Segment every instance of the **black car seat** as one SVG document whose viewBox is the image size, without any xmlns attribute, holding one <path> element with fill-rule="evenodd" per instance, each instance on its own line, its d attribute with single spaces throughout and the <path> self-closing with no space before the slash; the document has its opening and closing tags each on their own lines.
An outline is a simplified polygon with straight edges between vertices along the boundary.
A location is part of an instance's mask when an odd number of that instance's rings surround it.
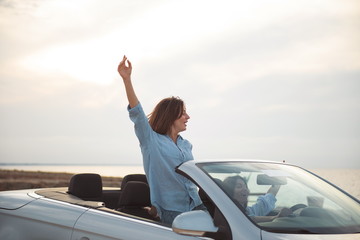
<svg viewBox="0 0 360 240">
<path fill-rule="evenodd" d="M 68 189 L 68 193 L 87 201 L 102 201 L 102 180 L 100 175 L 98 174 L 88 173 L 85 173 L 81 174 L 77 174 L 73 176 L 72 175 Z"/>
<path fill-rule="evenodd" d="M 150 200 L 150 189 L 147 183 L 140 181 L 128 181 L 125 185 L 122 191 L 118 204 L 117 210 L 121 212 L 140 217 L 153 220 L 158 220 L 151 216 L 146 208 L 150 208 L 151 205 Z"/>
<path fill-rule="evenodd" d="M 121 185 L 121 189 L 125 189 L 124 188 L 127 182 L 132 181 L 138 181 L 146 183 L 148 183 L 147 180 L 146 176 L 143 174 L 128 174 L 130 175 L 126 175 L 122 180 Z"/>
</svg>

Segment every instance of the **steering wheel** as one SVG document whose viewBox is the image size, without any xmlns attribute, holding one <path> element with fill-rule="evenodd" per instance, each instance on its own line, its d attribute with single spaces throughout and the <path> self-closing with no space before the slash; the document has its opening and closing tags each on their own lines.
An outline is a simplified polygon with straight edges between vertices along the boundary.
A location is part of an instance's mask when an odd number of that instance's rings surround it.
<svg viewBox="0 0 360 240">
<path fill-rule="evenodd" d="M 302 208 L 306 208 L 308 206 L 304 204 L 296 204 L 289 208 L 294 214 L 294 210 L 295 211 Z M 275 209 L 273 210 L 265 216 L 274 216 L 278 214 L 279 212 L 279 210 L 277 209 Z"/>
<path fill-rule="evenodd" d="M 296 204 L 291 207 L 290 208 L 291 211 L 293 212 L 301 208 L 305 208 L 308 206 L 304 204 L 299 203 L 301 204 Z"/>
</svg>

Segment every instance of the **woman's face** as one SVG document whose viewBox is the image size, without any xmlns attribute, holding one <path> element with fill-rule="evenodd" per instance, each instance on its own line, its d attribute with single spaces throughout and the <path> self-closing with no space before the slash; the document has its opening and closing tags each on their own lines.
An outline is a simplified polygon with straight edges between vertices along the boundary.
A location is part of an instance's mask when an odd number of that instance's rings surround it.
<svg viewBox="0 0 360 240">
<path fill-rule="evenodd" d="M 239 203 L 243 205 L 247 204 L 248 201 L 249 191 L 246 184 L 245 183 L 242 179 L 238 179 L 236 182 L 234 190 L 234 199 L 236 199 Z"/>
<path fill-rule="evenodd" d="M 172 128 L 174 129 L 172 130 L 178 133 L 186 130 L 188 119 L 190 119 L 190 117 L 187 113 L 185 109 L 184 111 L 180 118 L 176 119 L 173 124 Z"/>
</svg>

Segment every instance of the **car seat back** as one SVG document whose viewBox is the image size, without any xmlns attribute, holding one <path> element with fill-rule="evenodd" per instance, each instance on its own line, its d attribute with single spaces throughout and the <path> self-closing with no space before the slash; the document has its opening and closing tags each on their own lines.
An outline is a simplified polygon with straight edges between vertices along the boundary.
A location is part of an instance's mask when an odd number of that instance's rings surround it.
<svg viewBox="0 0 360 240">
<path fill-rule="evenodd" d="M 68 189 L 68 193 L 73 195 L 84 200 L 91 201 L 102 201 L 102 180 L 100 175 L 98 174 L 88 173 L 85 173 L 81 174 L 77 174 L 73 176 L 72 175 Z"/>
<path fill-rule="evenodd" d="M 125 185 L 122 191 L 118 204 L 117 210 L 121 212 L 133 215 L 140 217 L 155 220 L 148 212 L 146 208 L 150 208 L 151 204 L 150 199 L 150 189 L 147 183 L 139 181 L 128 181 Z"/>
</svg>

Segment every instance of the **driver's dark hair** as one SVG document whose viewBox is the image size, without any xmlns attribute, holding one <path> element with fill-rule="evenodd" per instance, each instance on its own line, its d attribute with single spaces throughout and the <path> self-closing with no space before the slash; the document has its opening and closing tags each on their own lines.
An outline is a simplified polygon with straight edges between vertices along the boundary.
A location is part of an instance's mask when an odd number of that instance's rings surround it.
<svg viewBox="0 0 360 240">
<path fill-rule="evenodd" d="M 223 185 L 224 190 L 234 201 L 239 202 L 232 196 L 234 196 L 234 192 L 236 184 L 238 180 L 242 180 L 245 184 L 248 189 L 247 181 L 244 178 L 239 175 L 234 175 L 236 176 L 230 176 L 225 179 L 224 178 Z M 245 206 L 246 209 L 247 205 L 247 203 Z"/>
</svg>

